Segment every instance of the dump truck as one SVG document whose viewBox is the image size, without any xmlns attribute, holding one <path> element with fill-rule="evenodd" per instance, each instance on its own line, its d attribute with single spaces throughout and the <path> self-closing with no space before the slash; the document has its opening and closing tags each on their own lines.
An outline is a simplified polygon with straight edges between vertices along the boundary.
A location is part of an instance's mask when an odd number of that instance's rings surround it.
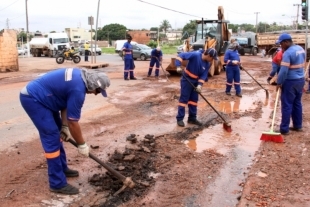
<svg viewBox="0 0 310 207">
<path fill-rule="evenodd" d="M 255 56 L 257 55 L 258 51 L 257 41 L 257 37 L 256 33 L 252 32 L 244 32 L 246 33 L 241 33 L 237 35 L 231 37 L 231 39 L 235 39 L 239 44 L 238 51 L 241 56 L 248 54 Z"/>
<path fill-rule="evenodd" d="M 296 30 L 292 31 L 281 31 L 262 33 L 258 33 L 257 36 L 258 46 L 259 50 L 265 49 L 267 55 L 274 57 L 273 56 L 279 46 L 275 44 L 279 37 L 281 33 L 285 32 L 290 34 L 294 43 L 299 45 L 305 49 L 306 48 L 307 48 L 307 61 L 309 60 L 310 54 L 310 47 L 309 49 L 310 42 L 310 38 L 309 36 L 307 42 L 308 46 L 306 47 L 305 47 L 306 41 L 306 35 L 305 31 L 301 30 Z"/>
<path fill-rule="evenodd" d="M 231 34 L 228 29 L 228 25 L 229 21 L 225 20 L 224 15 L 224 10 L 222 6 L 218 6 L 218 20 L 205 20 L 203 19 L 199 20 L 195 20 L 196 22 L 195 42 L 189 47 L 189 40 L 187 40 L 183 51 L 196 51 L 194 50 L 213 48 L 217 50 L 218 54 L 219 60 L 214 60 L 209 70 L 209 76 L 219 75 L 225 65 L 224 60 L 224 54 L 228 47 Z M 175 58 L 171 58 L 171 62 L 166 69 L 170 74 L 176 74 Z M 183 61 L 182 66 L 186 67 L 187 61 Z"/>
<path fill-rule="evenodd" d="M 29 43 L 30 47 L 30 52 L 33 56 L 34 57 L 41 57 L 42 55 L 50 57 L 55 57 L 57 53 L 58 50 L 62 50 L 66 48 L 70 48 L 69 39 L 67 34 L 65 33 L 50 33 L 46 35 L 48 36 L 46 37 L 40 36 L 38 35 L 31 39 Z"/>
</svg>

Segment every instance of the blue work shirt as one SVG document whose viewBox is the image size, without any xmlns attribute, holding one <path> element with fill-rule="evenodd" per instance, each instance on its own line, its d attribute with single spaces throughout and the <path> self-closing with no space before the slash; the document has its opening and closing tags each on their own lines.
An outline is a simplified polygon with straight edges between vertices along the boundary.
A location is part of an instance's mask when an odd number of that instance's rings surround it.
<svg viewBox="0 0 310 207">
<path fill-rule="evenodd" d="M 154 58 L 156 61 L 158 59 L 160 62 L 162 59 L 163 54 L 161 50 L 159 52 L 157 49 L 153 49 L 151 52 L 151 58 Z"/>
<path fill-rule="evenodd" d="M 291 45 L 283 54 L 281 63 L 281 67 L 278 75 L 277 82 L 278 85 L 282 85 L 285 80 L 288 79 L 290 80 L 303 78 L 304 77 L 305 57 L 305 52 L 303 48 L 301 46 L 297 45 Z"/>
<path fill-rule="evenodd" d="M 239 65 L 236 65 L 231 62 L 234 60 L 238 60 L 236 61 L 240 62 L 240 57 L 237 50 L 233 50 L 230 49 L 226 50 L 224 57 L 224 63 L 226 63 L 226 69 L 233 68 L 239 68 Z"/>
<path fill-rule="evenodd" d="M 133 59 L 132 47 L 131 43 L 127 42 L 125 42 L 122 49 L 125 53 L 124 55 L 124 59 Z"/>
<path fill-rule="evenodd" d="M 184 69 L 185 76 L 194 79 L 198 80 L 198 85 L 203 85 L 203 84 L 208 77 L 208 72 L 210 67 L 210 63 L 202 60 L 202 55 L 204 51 L 202 50 L 200 51 L 184 52 L 179 54 L 177 58 L 175 60 L 175 64 L 178 68 L 179 67 L 181 66 L 181 61 L 184 60 L 188 60 L 188 62 L 185 71 Z"/>
<path fill-rule="evenodd" d="M 67 109 L 67 119 L 73 121 L 77 121 L 80 119 L 82 106 L 83 106 L 87 89 L 81 75 L 81 69 L 75 68 L 70 68 L 66 69 L 61 69 L 55 70 L 44 75 L 39 78 L 32 81 L 27 85 L 27 90 L 30 95 L 39 102 L 51 110 L 55 112 L 65 109 Z"/>
</svg>

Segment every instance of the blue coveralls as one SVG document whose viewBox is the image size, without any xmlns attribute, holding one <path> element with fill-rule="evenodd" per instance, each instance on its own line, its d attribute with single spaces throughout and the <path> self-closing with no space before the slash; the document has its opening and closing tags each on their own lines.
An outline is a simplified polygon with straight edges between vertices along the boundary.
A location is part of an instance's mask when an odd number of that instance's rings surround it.
<svg viewBox="0 0 310 207">
<path fill-rule="evenodd" d="M 230 92 L 231 90 L 233 81 L 234 81 L 234 85 L 236 92 L 236 94 L 241 94 L 240 79 L 240 70 L 239 65 L 235 65 L 231 62 L 234 60 L 236 60 L 240 62 L 240 58 L 237 50 L 233 50 L 229 49 L 225 52 L 224 61 L 226 64 L 226 76 L 227 80 L 226 85 L 226 93 Z"/>
<path fill-rule="evenodd" d="M 281 104 L 282 118 L 280 126 L 280 133 L 286 133 L 289 131 L 290 119 L 292 116 L 293 127 L 297 129 L 302 128 L 302 105 L 301 101 L 303 90 L 304 82 L 305 84 L 304 75 L 305 53 L 303 48 L 297 45 L 291 45 L 283 54 L 280 71 L 279 72 L 277 82 L 278 85 L 282 85 L 281 96 Z"/>
<path fill-rule="evenodd" d="M 130 73 L 130 79 L 134 79 L 134 70 L 135 66 L 133 58 L 132 47 L 131 43 L 127 42 L 125 42 L 123 48 L 121 49 L 125 52 L 124 59 L 124 78 L 125 80 L 128 79 L 128 73 Z"/>
<path fill-rule="evenodd" d="M 202 60 L 202 53 L 205 51 L 194 51 L 192 52 L 188 52 L 180 53 L 176 59 L 174 64 L 178 67 L 181 66 L 181 60 L 188 60 L 188 63 L 182 75 L 180 82 L 181 88 L 181 92 L 179 100 L 178 109 L 178 113 L 176 117 L 177 121 L 183 120 L 185 116 L 185 108 L 188 104 L 189 113 L 188 120 L 193 121 L 197 119 L 197 110 L 198 94 L 192 86 L 183 76 L 187 77 L 196 88 L 199 85 L 203 85 L 204 82 L 207 81 L 208 72 L 210 67 L 210 63 Z"/>
<path fill-rule="evenodd" d="M 37 79 L 32 81 L 26 86 L 27 90 L 27 93 L 24 92 L 20 94 L 20 101 L 24 109 L 32 121 L 39 132 L 40 138 L 45 154 L 47 160 L 49 181 L 50 188 L 55 189 L 61 188 L 67 185 L 67 181 L 64 172 L 67 168 L 66 154 L 60 137 L 60 133 L 62 122 L 59 112 L 64 109 L 67 109 L 67 119 L 71 121 L 79 121 L 81 114 L 81 109 L 85 100 L 86 88 L 81 76 L 81 70 L 69 68 L 70 69 L 61 69 L 50 72 Z"/>
<path fill-rule="evenodd" d="M 160 62 L 162 60 L 162 56 L 163 56 L 161 49 L 159 52 L 157 49 L 153 49 L 151 53 L 151 57 L 149 69 L 148 74 L 148 76 L 151 76 L 153 67 L 154 67 L 154 64 L 156 64 L 155 76 L 157 77 L 159 76 L 159 72 Z"/>
</svg>

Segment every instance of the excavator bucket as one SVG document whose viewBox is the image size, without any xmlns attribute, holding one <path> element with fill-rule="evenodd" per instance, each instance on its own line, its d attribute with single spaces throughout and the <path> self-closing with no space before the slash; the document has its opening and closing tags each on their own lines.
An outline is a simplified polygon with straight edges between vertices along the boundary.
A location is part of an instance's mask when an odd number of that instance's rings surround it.
<svg viewBox="0 0 310 207">
<path fill-rule="evenodd" d="M 170 63 L 165 70 L 169 72 L 171 75 L 176 74 L 177 74 L 177 68 L 175 64 L 175 59 L 177 58 L 171 58 L 171 62 Z M 186 60 L 182 61 L 182 66 L 185 68 L 188 62 L 189 61 Z"/>
</svg>

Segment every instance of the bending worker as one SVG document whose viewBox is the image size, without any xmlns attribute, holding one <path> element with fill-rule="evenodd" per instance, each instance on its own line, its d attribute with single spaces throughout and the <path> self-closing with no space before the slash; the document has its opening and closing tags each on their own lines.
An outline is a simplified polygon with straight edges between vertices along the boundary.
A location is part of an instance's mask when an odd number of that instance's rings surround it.
<svg viewBox="0 0 310 207">
<path fill-rule="evenodd" d="M 271 71 L 269 76 L 267 80 L 268 83 L 272 85 L 277 85 L 277 83 L 275 82 L 270 83 L 270 82 L 275 75 L 279 73 L 281 65 L 282 58 L 283 52 L 281 47 L 279 48 L 278 48 L 275 55 L 272 60 L 272 71 Z"/>
<path fill-rule="evenodd" d="M 66 177 L 75 177 L 79 175 L 78 171 L 69 169 L 67 165 L 66 155 L 62 141 L 68 141 L 72 137 L 78 145 L 78 152 L 86 157 L 89 156 L 89 148 L 82 134 L 80 126 L 78 122 L 81 116 L 81 111 L 85 98 L 85 94 L 101 94 L 106 97 L 107 95 L 105 89 L 110 86 L 110 81 L 106 74 L 100 71 L 74 68 L 68 68 L 66 69 L 58 69 L 48 73 L 30 82 L 21 90 L 20 97 L 20 101 L 22 106 L 39 132 L 40 139 L 45 153 L 48 167 L 49 187 L 50 191 L 70 195 L 79 193 L 79 189 L 67 183 Z"/>
<path fill-rule="evenodd" d="M 183 121 L 185 114 L 185 107 L 188 105 L 189 114 L 188 119 L 188 124 L 203 125 L 197 119 L 197 111 L 198 93 L 201 93 L 201 89 L 203 84 L 207 79 L 210 66 L 210 62 L 214 60 L 213 59 L 217 60 L 217 53 L 215 49 L 211 48 L 205 51 L 202 50 L 198 51 L 180 53 L 176 59 L 175 63 L 177 67 L 177 72 L 182 74 L 182 77 L 180 81 L 181 88 L 181 92 L 179 100 L 178 108 L 178 112 L 176 117 L 178 126 L 184 127 L 185 125 Z M 188 60 L 188 63 L 184 72 L 181 66 L 183 60 Z M 196 87 L 194 89 L 187 79 Z"/>
<path fill-rule="evenodd" d="M 234 86 L 236 91 L 236 96 L 241 97 L 242 97 L 240 83 L 240 67 L 241 63 L 240 62 L 240 58 L 238 52 L 238 45 L 239 45 L 237 41 L 235 41 L 229 45 L 227 50 L 226 50 L 224 58 L 224 62 L 226 63 L 226 76 L 227 80 L 226 85 L 226 95 L 231 95 L 231 90 L 233 82 L 234 82 Z"/>
<path fill-rule="evenodd" d="M 127 42 L 124 43 L 122 50 L 123 50 L 124 62 L 124 80 L 129 80 L 129 79 L 134 80 L 138 79 L 134 77 L 134 72 L 135 64 L 134 64 L 132 48 L 131 42 L 132 38 L 131 36 L 127 36 Z M 128 79 L 128 75 L 130 76 Z"/>
<path fill-rule="evenodd" d="M 280 71 L 279 72 L 277 82 L 277 90 L 281 89 L 281 107 L 282 117 L 280 127 L 280 133 L 284 135 L 289 134 L 289 130 L 302 131 L 302 104 L 301 100 L 304 86 L 305 82 L 304 75 L 305 59 L 306 61 L 305 53 L 304 49 L 298 45 L 294 45 L 290 34 L 282 33 L 279 37 L 277 44 L 280 44 L 284 52 L 283 53 Z M 290 123 L 290 118 L 292 118 L 293 126 L 292 128 L 289 127 Z"/>
<path fill-rule="evenodd" d="M 159 68 L 162 63 L 162 57 L 163 55 L 160 47 L 156 47 L 158 48 L 152 50 L 151 53 L 151 57 L 149 69 L 147 77 L 150 77 L 151 76 L 154 65 L 154 64 L 156 65 L 155 76 L 157 79 L 159 76 Z"/>
</svg>

